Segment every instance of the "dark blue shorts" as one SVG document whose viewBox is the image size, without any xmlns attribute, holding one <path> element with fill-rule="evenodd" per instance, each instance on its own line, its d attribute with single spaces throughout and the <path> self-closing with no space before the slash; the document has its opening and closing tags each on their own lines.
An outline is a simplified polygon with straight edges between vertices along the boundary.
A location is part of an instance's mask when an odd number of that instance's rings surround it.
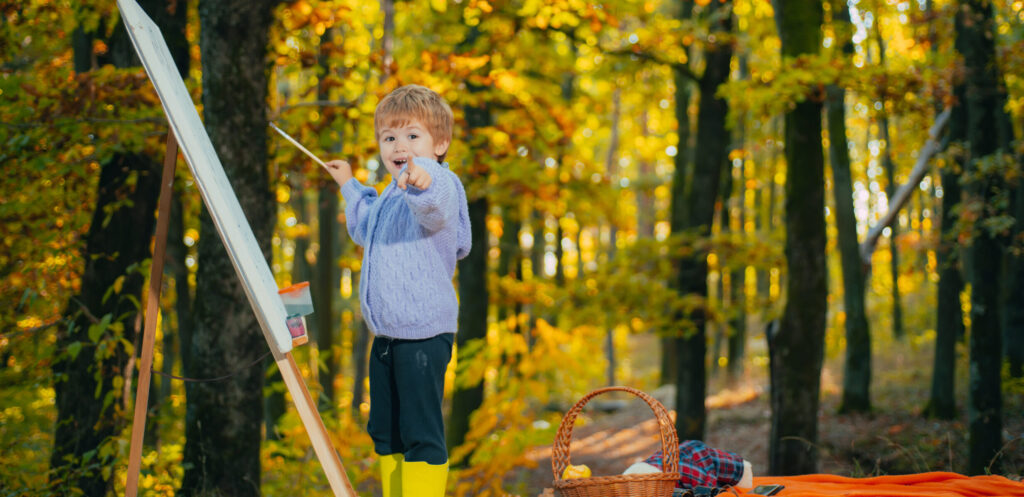
<svg viewBox="0 0 1024 497">
<path fill-rule="evenodd" d="M 404 340 L 378 336 L 374 338 L 369 361 L 370 412 L 367 430 L 375 444 L 375 452 L 380 455 L 403 454 L 406 461 L 420 461 L 435 465 L 448 462 L 442 407 L 445 373 L 451 358 L 454 338 L 454 333 L 446 333 L 431 338 L 420 340 Z"/>
</svg>

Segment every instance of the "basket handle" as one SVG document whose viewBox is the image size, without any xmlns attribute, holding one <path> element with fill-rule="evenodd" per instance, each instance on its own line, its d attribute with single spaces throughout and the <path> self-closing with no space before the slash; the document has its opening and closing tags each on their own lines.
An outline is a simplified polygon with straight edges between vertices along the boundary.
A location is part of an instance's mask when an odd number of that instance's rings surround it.
<svg viewBox="0 0 1024 497">
<path fill-rule="evenodd" d="M 661 437 L 664 466 L 661 470 L 666 473 L 674 473 L 678 471 L 678 464 L 679 450 L 678 437 L 673 423 L 668 413 L 662 404 L 651 396 L 635 388 L 623 386 L 611 386 L 595 390 L 581 398 L 564 416 L 556 434 L 553 446 L 552 463 L 552 468 L 555 480 L 560 480 L 563 472 L 569 464 L 572 433 L 576 418 L 590 399 L 600 394 L 612 391 L 622 391 L 630 393 L 646 402 L 657 418 Z"/>
</svg>

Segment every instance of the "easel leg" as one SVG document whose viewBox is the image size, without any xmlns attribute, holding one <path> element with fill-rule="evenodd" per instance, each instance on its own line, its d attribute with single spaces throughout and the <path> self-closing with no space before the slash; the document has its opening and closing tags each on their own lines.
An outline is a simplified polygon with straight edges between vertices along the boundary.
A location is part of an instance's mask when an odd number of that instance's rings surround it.
<svg viewBox="0 0 1024 497">
<path fill-rule="evenodd" d="M 151 372 L 157 319 L 170 213 L 170 206 L 177 150 L 177 145 L 173 131 L 169 130 L 168 133 L 161 187 L 156 233 L 150 277 L 143 335 L 142 352 L 135 403 L 125 497 L 135 497 L 137 493 L 149 392 L 151 379 Z"/>
<path fill-rule="evenodd" d="M 325 427 L 314 402 L 310 395 L 299 370 L 290 352 L 280 355 L 275 348 L 274 353 L 276 362 L 303 424 L 312 443 L 313 448 L 327 477 L 329 483 L 335 496 L 344 497 L 356 497 L 356 494 L 347 476 L 339 458 L 330 441 Z"/>
</svg>

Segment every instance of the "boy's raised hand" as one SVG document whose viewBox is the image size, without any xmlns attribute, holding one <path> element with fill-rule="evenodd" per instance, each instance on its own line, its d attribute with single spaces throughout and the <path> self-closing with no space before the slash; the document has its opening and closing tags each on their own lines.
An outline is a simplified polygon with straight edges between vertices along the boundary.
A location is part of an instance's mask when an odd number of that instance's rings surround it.
<svg viewBox="0 0 1024 497">
<path fill-rule="evenodd" d="M 341 160 L 333 160 L 324 164 L 329 173 L 340 186 L 342 186 L 350 180 L 353 176 L 351 166 L 347 161 Z"/>
<path fill-rule="evenodd" d="M 414 160 L 407 164 L 406 169 L 400 175 L 397 182 L 397 186 L 405 191 L 409 184 L 421 190 L 426 190 L 432 184 L 432 178 L 426 169 L 416 164 Z"/>
</svg>

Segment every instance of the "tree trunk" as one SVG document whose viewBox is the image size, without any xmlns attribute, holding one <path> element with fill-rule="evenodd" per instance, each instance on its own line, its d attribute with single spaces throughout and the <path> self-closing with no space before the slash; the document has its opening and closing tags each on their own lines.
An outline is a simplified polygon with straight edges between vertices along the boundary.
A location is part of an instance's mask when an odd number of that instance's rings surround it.
<svg viewBox="0 0 1024 497">
<path fill-rule="evenodd" d="M 926 416 L 944 419 L 953 419 L 956 415 L 955 380 L 956 358 L 956 344 L 965 331 L 962 306 L 960 296 L 964 286 L 957 241 L 958 232 L 956 225 L 958 216 L 953 212 L 961 200 L 960 176 L 964 166 L 961 155 L 953 154 L 948 165 L 941 170 L 940 177 L 943 193 L 941 202 L 939 242 L 936 255 L 939 280 L 937 288 L 936 333 L 932 380 L 929 400 L 923 412 Z M 952 143 L 963 143 L 966 139 L 966 128 L 965 87 L 961 82 L 954 86 L 955 104 L 952 109 L 949 125 L 948 141 Z"/>
<path fill-rule="evenodd" d="M 893 337 L 901 341 L 905 334 L 903 324 L 900 291 L 898 282 L 899 272 L 899 254 L 897 242 L 899 231 L 898 216 L 890 225 L 889 245 L 890 251 L 890 272 L 892 285 L 891 290 L 892 303 Z M 898 210 L 893 201 L 897 188 L 895 177 L 895 165 L 892 160 L 891 149 L 892 144 L 888 114 L 885 109 L 885 103 L 884 99 L 880 101 L 882 108 L 878 117 L 880 138 L 885 141 L 885 146 L 882 161 L 887 176 L 886 195 L 889 208 Z M 872 23 L 879 52 L 879 64 L 884 69 L 886 65 L 885 45 L 880 32 L 879 21 Z"/>
<path fill-rule="evenodd" d="M 637 208 L 637 234 L 640 239 L 653 239 L 656 219 L 656 209 L 653 183 L 656 178 L 654 167 L 651 161 L 640 158 L 637 165 L 638 173 L 637 180 L 632 183 L 635 189 Z M 640 133 L 645 139 L 650 136 L 648 121 L 649 117 L 647 111 L 643 109 L 639 119 Z M 615 123 L 619 122 L 618 116 L 621 111 L 616 108 L 613 114 Z M 618 141 L 618 124 L 613 126 L 614 139 Z M 614 102 L 616 106 L 621 106 L 619 93 L 617 91 Z"/>
<path fill-rule="evenodd" d="M 181 357 L 183 369 L 188 367 L 184 362 L 189 356 L 186 351 L 189 350 L 193 325 L 193 297 L 189 281 L 189 270 L 186 262 L 189 252 L 184 242 L 184 211 L 182 199 L 184 183 L 176 180 L 175 195 L 172 200 L 169 227 L 166 267 L 175 283 L 175 307 L 174 311 L 176 316 L 178 340 L 178 351 Z M 168 374 L 172 371 L 173 361 L 168 358 L 165 351 L 163 371 Z M 161 385 L 163 391 L 163 384 L 169 384 L 169 378 L 163 378 Z"/>
<path fill-rule="evenodd" d="M 338 250 L 338 223 L 337 219 L 339 204 L 337 189 L 332 186 L 320 187 L 318 198 L 319 248 L 313 280 L 315 284 L 313 298 L 316 311 L 314 315 L 316 338 L 319 360 L 323 367 L 319 374 L 319 380 L 322 390 L 322 397 L 318 403 L 321 410 L 332 408 L 336 397 L 334 389 L 334 378 L 339 374 L 339 359 L 334 350 L 336 331 L 336 322 L 333 304 L 339 287 L 338 283 L 340 274 L 337 262 Z"/>
<path fill-rule="evenodd" d="M 689 182 L 688 172 L 691 155 L 689 151 L 691 130 L 691 125 L 688 111 L 691 97 L 691 86 L 693 82 L 689 76 L 689 59 L 690 49 L 688 45 L 684 50 L 688 57 L 681 67 L 673 68 L 675 105 L 674 109 L 677 126 L 677 153 L 674 158 L 675 171 L 673 177 L 671 189 L 670 222 L 671 231 L 676 234 L 685 229 L 687 217 L 687 205 L 686 201 Z M 677 349 L 682 346 L 678 343 L 683 338 L 676 336 L 663 336 L 661 340 L 661 351 L 660 384 L 666 384 L 678 382 L 678 365 L 683 357 L 677 356 Z M 685 0 L 678 3 L 679 7 L 678 19 L 684 21 L 692 19 L 693 3 Z"/>
<path fill-rule="evenodd" d="M 715 95 L 719 87 L 728 80 L 733 49 L 731 44 L 710 45 L 705 53 L 706 69 L 699 83 L 700 98 L 693 177 L 688 197 L 687 219 L 681 231 L 691 233 L 703 238 L 710 236 L 714 215 L 714 209 L 730 137 L 725 121 L 728 110 L 728 103 Z M 676 340 L 677 361 L 676 402 L 677 417 L 676 428 L 681 439 L 703 440 L 706 421 L 705 397 L 706 393 L 706 307 L 692 311 L 688 317 L 695 328 Z M 676 276 L 675 286 L 681 294 L 708 298 L 707 277 L 707 250 L 699 250 L 680 260 Z M 708 5 L 708 18 L 722 12 L 716 28 L 724 33 L 730 33 L 732 26 L 731 2 L 722 4 L 712 3 Z"/>
<path fill-rule="evenodd" d="M 926 416 L 950 420 L 955 417 L 956 411 L 954 371 L 956 364 L 956 342 L 964 333 L 963 311 L 960 302 L 960 295 L 964 285 L 957 249 L 954 208 L 961 200 L 960 175 L 963 170 L 962 158 L 955 153 L 938 175 L 943 194 L 936 207 L 938 223 L 939 239 L 936 254 L 938 276 L 936 314 L 936 337 L 930 397 L 923 411 Z M 952 107 L 948 133 L 944 145 L 953 142 L 962 143 L 966 138 L 964 102 L 964 85 L 960 82 L 955 82 L 953 87 L 954 101 L 959 104 Z M 937 52 L 935 21 L 928 22 L 928 39 L 933 53 Z M 930 19 L 934 19 L 934 0 L 926 0 L 925 10 Z M 936 114 L 941 110 L 942 102 L 935 102 Z"/>
<path fill-rule="evenodd" d="M 464 345 L 473 340 L 486 339 L 489 298 L 486 278 L 487 272 L 488 237 L 485 219 L 489 209 L 488 197 L 482 195 L 477 198 L 468 199 L 468 209 L 472 234 L 472 251 L 458 263 L 458 290 L 460 298 L 459 313 L 459 328 L 456 339 L 459 362 L 465 359 L 462 355 Z M 470 416 L 483 402 L 485 386 L 481 383 L 470 387 L 456 389 L 453 393 L 447 435 L 447 444 L 450 450 L 462 444 L 470 428 Z M 487 105 L 479 107 L 466 106 L 465 111 L 469 135 L 473 134 L 475 129 L 492 125 L 491 113 Z M 476 181 L 478 177 L 464 177 L 463 182 Z M 470 39 L 475 38 L 477 34 L 475 28 L 470 35 Z"/>
<path fill-rule="evenodd" d="M 356 335 L 354 341 L 352 355 L 354 367 L 354 377 L 353 396 L 351 406 L 351 414 L 354 419 L 359 418 L 362 413 L 360 408 L 365 399 L 366 393 L 364 385 L 368 372 L 368 357 L 370 344 L 372 339 L 371 333 L 365 320 L 359 319 L 352 324 L 358 327 L 352 331 Z"/>
<path fill-rule="evenodd" d="M 830 162 L 833 175 L 833 189 L 836 214 L 835 219 L 843 278 L 846 344 L 842 397 L 839 413 L 866 412 L 871 410 L 870 389 L 872 370 L 871 336 L 865 309 L 866 271 L 861 259 L 857 234 L 853 198 L 853 186 L 845 121 L 845 89 L 834 85 L 827 88 L 827 113 L 830 147 Z M 849 57 L 853 54 L 852 27 L 849 10 L 844 2 L 832 1 L 833 23 L 844 60 L 849 64 Z"/>
<path fill-rule="evenodd" d="M 1000 451 L 1002 447 L 1001 348 L 1001 326 L 999 292 L 1003 276 L 1001 243 L 996 234 L 982 227 L 975 235 L 968 255 L 972 269 L 970 353 L 969 438 L 969 453 L 968 472 L 974 475 L 1000 472 Z M 969 144 L 968 170 L 977 171 L 977 162 L 999 151 L 998 121 L 1000 113 L 994 39 L 995 33 L 992 3 L 983 0 L 961 1 L 957 19 L 957 44 L 964 58 L 965 70 L 967 117 L 967 140 Z M 969 196 L 989 207 L 997 191 L 1006 185 L 1001 173 L 983 174 L 968 187 Z M 985 211 L 975 224 L 980 227 L 992 213 Z"/>
<path fill-rule="evenodd" d="M 826 235 L 824 213 L 824 160 L 822 142 L 822 103 L 812 95 L 797 104 L 785 115 L 785 150 L 787 169 L 785 209 L 786 215 L 786 236 L 785 253 L 789 271 L 786 280 L 786 304 L 778 331 L 774 336 L 770 365 L 775 381 L 771 390 L 772 416 L 768 473 L 778 475 L 812 473 L 817 470 L 817 426 L 828 290 L 826 278 L 827 270 L 825 257 Z M 817 54 L 821 45 L 822 3 L 817 0 L 775 0 L 773 4 L 784 59 L 806 54 Z"/>
<path fill-rule="evenodd" d="M 260 453 L 263 389 L 263 368 L 250 367 L 253 360 L 268 349 L 265 340 L 209 213 L 204 208 L 201 215 L 195 312 L 196 326 L 192 343 L 189 376 L 204 378 L 235 374 L 225 381 L 188 383 L 187 390 L 185 469 L 180 494 L 187 496 L 220 493 L 238 496 L 260 496 Z M 205 0 L 199 4 L 205 126 L 247 219 L 237 221 L 249 223 L 266 259 L 270 259 L 276 204 L 269 188 L 266 145 L 267 44 L 274 0 L 213 2 Z"/>
<path fill-rule="evenodd" d="M 828 90 L 828 117 L 831 165 L 833 176 L 833 187 L 836 212 L 835 216 L 843 277 L 846 344 L 842 399 L 839 409 L 841 413 L 871 411 L 870 391 L 872 370 L 871 335 L 865 309 L 866 274 L 860 256 L 853 202 L 853 186 L 845 127 L 845 89 L 832 85 Z"/>
<path fill-rule="evenodd" d="M 507 206 L 502 209 L 502 235 L 499 241 L 500 250 L 497 269 L 499 278 L 510 277 L 519 280 L 521 276 L 519 233 L 522 223 L 518 210 L 518 206 Z M 511 302 L 507 296 L 501 296 L 499 305 L 497 319 L 500 324 L 508 321 L 508 332 L 519 333 L 518 321 L 519 309 L 517 303 Z"/>
<path fill-rule="evenodd" d="M 731 384 L 743 375 L 747 335 L 747 305 L 745 288 L 746 284 L 745 265 L 740 261 L 733 261 L 729 281 L 729 299 L 730 311 L 726 373 Z M 727 182 L 722 195 L 722 214 L 720 226 L 723 232 L 733 232 L 743 237 L 746 216 L 744 208 L 746 158 L 740 158 L 738 170 L 730 163 L 724 168 L 725 174 L 723 178 Z M 740 150 L 744 149 L 745 135 L 745 117 L 739 120 L 734 135 L 734 149 Z M 739 78 L 745 80 L 749 78 L 746 54 L 738 55 Z M 731 226 L 731 209 L 736 209 L 738 218 L 735 229 Z M 737 181 L 732 178 L 734 171 L 738 176 Z"/>
<path fill-rule="evenodd" d="M 890 226 L 889 246 L 890 250 L 890 264 L 893 332 L 893 337 L 901 341 L 905 335 L 903 323 L 901 297 L 899 285 L 899 252 L 898 248 L 899 224 L 898 218 Z M 890 205 L 897 190 L 895 175 L 895 166 L 892 160 L 890 151 L 891 141 L 891 134 L 889 128 L 889 119 L 884 114 L 880 119 L 880 132 L 886 144 L 883 158 L 883 162 L 887 177 L 886 195 Z"/>
<path fill-rule="evenodd" d="M 338 265 L 338 258 L 341 251 L 341 241 L 338 228 L 339 194 L 334 182 L 325 179 L 319 188 L 318 201 L 318 215 L 319 249 L 316 261 L 316 270 L 312 279 L 313 300 L 316 311 L 314 315 L 316 344 L 318 349 L 318 362 L 323 365 L 318 377 L 322 392 L 322 396 L 319 403 L 320 410 L 336 408 L 334 381 L 341 368 L 341 357 L 334 349 L 339 333 L 334 305 L 340 286 L 340 271 Z M 317 100 L 326 101 L 331 98 L 324 84 L 317 84 Z M 326 56 L 320 53 L 318 64 L 324 75 L 329 74 L 331 70 Z M 344 140 L 343 127 L 339 127 L 339 136 L 332 153 L 340 154 Z M 324 37 L 332 36 L 334 29 L 324 35 Z"/>
<path fill-rule="evenodd" d="M 111 488 L 111 480 L 100 470 L 113 464 L 116 448 L 109 455 L 98 453 L 90 461 L 86 455 L 99 449 L 120 433 L 124 420 L 117 412 L 122 389 L 114 381 L 122 377 L 130 356 L 120 342 L 120 337 L 134 343 L 134 326 L 137 310 L 132 299 L 140 300 L 145 275 L 131 267 L 139 265 L 150 255 L 149 244 L 154 224 L 153 214 L 159 194 L 159 166 L 149 158 L 136 154 L 119 154 L 103 165 L 98 186 L 97 202 L 85 243 L 83 258 L 86 262 L 81 284 L 81 292 L 69 302 L 64 312 L 68 327 L 57 332 L 58 357 L 53 366 L 57 413 L 57 420 L 50 466 L 55 470 L 52 480 L 58 488 L 80 488 L 85 495 L 105 495 Z M 120 289 L 105 297 L 122 277 Z M 99 346 L 107 349 L 103 356 L 96 356 Z"/>
<path fill-rule="evenodd" d="M 557 217 L 556 216 L 555 248 L 555 272 L 554 279 L 555 285 L 559 288 L 565 288 L 565 279 L 563 259 L 564 259 L 564 249 L 562 241 L 564 234 L 562 226 Z"/>
<path fill-rule="evenodd" d="M 620 89 L 616 88 L 612 97 L 612 112 L 610 118 L 610 134 L 608 144 L 608 150 L 605 156 L 605 174 L 612 183 L 612 188 L 617 192 L 619 188 L 617 182 L 619 171 L 618 164 L 620 141 L 620 126 L 622 102 Z M 616 370 L 618 361 L 616 356 L 615 343 L 615 319 L 611 310 L 604 313 L 606 369 L 606 383 L 610 386 L 616 385 Z M 607 264 L 612 265 L 616 257 L 618 228 L 615 219 L 609 219 L 609 242 L 607 250 Z M 645 237 L 644 218 L 646 214 L 644 204 L 644 194 L 642 190 L 637 191 L 637 215 L 638 233 L 639 237 Z M 583 278 L 582 265 L 581 237 L 577 236 L 577 247 L 579 251 L 580 271 L 578 278 Z M 647 129 L 646 116 L 642 116 L 640 124 L 642 137 L 647 135 Z M 645 162 L 641 159 L 640 168 L 640 174 L 644 174 Z"/>
</svg>

